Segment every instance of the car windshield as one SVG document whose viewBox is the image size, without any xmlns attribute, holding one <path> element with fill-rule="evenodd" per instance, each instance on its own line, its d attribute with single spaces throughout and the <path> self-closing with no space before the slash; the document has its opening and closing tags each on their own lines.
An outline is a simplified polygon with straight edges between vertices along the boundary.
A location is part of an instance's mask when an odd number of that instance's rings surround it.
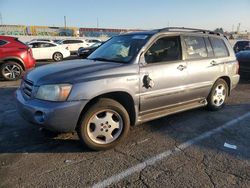
<svg viewBox="0 0 250 188">
<path fill-rule="evenodd" d="M 114 37 L 102 45 L 89 56 L 88 59 L 94 60 L 107 61 L 126 63 L 130 62 L 137 54 L 142 47 L 148 40 L 150 37 L 150 35 L 138 34 L 135 34 L 131 35 L 123 35 Z"/>
</svg>

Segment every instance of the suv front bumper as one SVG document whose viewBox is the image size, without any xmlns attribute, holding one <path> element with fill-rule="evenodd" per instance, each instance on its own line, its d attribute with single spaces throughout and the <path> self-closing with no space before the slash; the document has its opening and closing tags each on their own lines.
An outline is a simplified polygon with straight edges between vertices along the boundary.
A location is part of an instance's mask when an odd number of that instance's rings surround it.
<svg viewBox="0 0 250 188">
<path fill-rule="evenodd" d="M 82 110 L 88 101 L 86 100 L 67 102 L 55 102 L 45 101 L 34 99 L 27 100 L 24 98 L 20 89 L 18 89 L 15 93 L 16 102 L 18 111 L 24 119 L 32 123 L 37 124 L 47 129 L 60 132 L 67 132 L 74 131 L 76 127 Z"/>
</svg>

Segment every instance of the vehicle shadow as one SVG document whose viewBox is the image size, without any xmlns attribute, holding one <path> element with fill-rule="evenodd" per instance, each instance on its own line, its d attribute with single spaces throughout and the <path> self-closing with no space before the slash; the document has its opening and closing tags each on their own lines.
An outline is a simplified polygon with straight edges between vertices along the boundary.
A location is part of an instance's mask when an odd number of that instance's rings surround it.
<svg viewBox="0 0 250 188">
<path fill-rule="evenodd" d="M 177 145 L 192 139 L 204 133 L 212 130 L 250 111 L 250 100 L 241 103 L 235 102 L 232 100 L 222 110 L 215 112 L 208 111 L 204 108 L 201 108 L 164 117 L 138 126 L 132 127 L 128 138 L 117 147 L 121 149 L 125 152 L 137 147 L 144 147 L 139 142 L 144 139 L 154 140 L 154 142 L 147 144 L 144 148 L 153 148 L 158 146 L 153 144 L 158 144 L 155 140 L 161 141 L 160 137 L 163 138 L 162 143 L 159 143 L 159 147 L 164 150 L 169 145 L 164 144 L 164 139 L 174 140 L 176 145 Z M 36 125 L 32 125 L 21 118 L 15 108 L 14 93 L 16 88 L 0 88 L 0 142 L 0 153 L 66 153 L 88 153 L 92 151 L 82 144 L 79 140 L 76 132 L 64 134 L 58 134 L 47 131 Z M 232 151 L 223 148 L 223 143 L 230 140 L 234 143 L 239 144 L 250 142 L 250 126 L 248 126 L 246 130 L 242 129 L 237 132 L 225 132 L 226 137 L 218 137 L 208 140 L 210 141 L 205 143 L 203 142 L 195 143 L 196 146 L 213 150 L 221 150 L 219 151 L 239 156 L 246 159 L 250 159 L 250 152 L 249 150 L 239 154 L 239 150 Z M 244 134 L 249 133 L 248 137 Z M 137 149 L 134 150 L 138 153 Z"/>
</svg>

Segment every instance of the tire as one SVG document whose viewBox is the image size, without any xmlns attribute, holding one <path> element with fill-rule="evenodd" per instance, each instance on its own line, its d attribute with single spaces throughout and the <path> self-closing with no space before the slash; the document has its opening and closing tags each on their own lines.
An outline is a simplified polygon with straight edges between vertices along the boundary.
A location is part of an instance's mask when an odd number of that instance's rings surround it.
<svg viewBox="0 0 250 188">
<path fill-rule="evenodd" d="M 23 73 L 23 69 L 20 64 L 16 63 L 18 62 L 9 61 L 5 63 L 3 63 L 0 67 L 0 77 L 1 77 L 5 80 L 9 81 L 13 81 L 17 80 L 21 78 Z"/>
<path fill-rule="evenodd" d="M 110 99 L 101 99 L 88 109 L 86 113 L 84 113 L 81 119 L 80 124 L 77 131 L 80 139 L 82 143 L 91 149 L 96 150 L 106 150 L 112 148 L 118 144 L 122 140 L 126 137 L 129 131 L 130 127 L 130 121 L 129 116 L 125 108 L 121 104 L 114 100 Z"/>
<path fill-rule="evenodd" d="M 216 111 L 224 107 L 226 100 L 228 96 L 229 91 L 229 88 L 225 80 L 221 79 L 218 79 L 213 86 L 211 91 L 207 99 L 208 103 L 208 106 L 207 106 L 209 110 Z"/>
<path fill-rule="evenodd" d="M 57 62 L 60 61 L 64 60 L 63 59 L 63 55 L 59 52 L 55 52 L 53 55 L 53 60 Z"/>
</svg>

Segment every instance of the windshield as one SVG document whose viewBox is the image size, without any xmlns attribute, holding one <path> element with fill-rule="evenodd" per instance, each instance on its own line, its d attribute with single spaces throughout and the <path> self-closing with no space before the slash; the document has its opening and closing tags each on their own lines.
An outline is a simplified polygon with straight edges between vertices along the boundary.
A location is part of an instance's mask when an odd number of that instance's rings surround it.
<svg viewBox="0 0 250 188">
<path fill-rule="evenodd" d="M 114 37 L 102 45 L 89 56 L 88 59 L 94 60 L 107 61 L 126 63 L 130 62 L 137 54 L 144 44 L 148 41 L 149 37 L 149 35 L 137 34 L 133 34 L 135 35 L 123 35 Z"/>
</svg>

